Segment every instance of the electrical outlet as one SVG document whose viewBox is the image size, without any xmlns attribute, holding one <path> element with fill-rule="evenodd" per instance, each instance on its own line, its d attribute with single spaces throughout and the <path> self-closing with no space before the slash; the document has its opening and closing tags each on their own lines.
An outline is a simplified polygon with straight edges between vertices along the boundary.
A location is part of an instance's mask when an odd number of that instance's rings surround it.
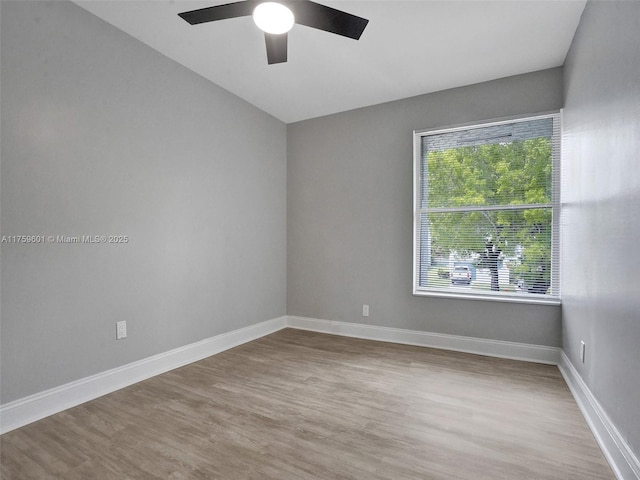
<svg viewBox="0 0 640 480">
<path fill-rule="evenodd" d="M 123 339 L 127 337 L 127 332 L 126 321 L 120 321 L 116 323 L 116 339 L 118 340 Z"/>
<path fill-rule="evenodd" d="M 365 304 L 363 304 L 362 309 L 362 316 L 367 317 L 369 316 L 369 305 Z"/>
<path fill-rule="evenodd" d="M 584 341 L 581 341 L 580 344 L 581 348 L 580 349 L 580 357 L 583 364 L 585 361 L 586 345 Z"/>
</svg>

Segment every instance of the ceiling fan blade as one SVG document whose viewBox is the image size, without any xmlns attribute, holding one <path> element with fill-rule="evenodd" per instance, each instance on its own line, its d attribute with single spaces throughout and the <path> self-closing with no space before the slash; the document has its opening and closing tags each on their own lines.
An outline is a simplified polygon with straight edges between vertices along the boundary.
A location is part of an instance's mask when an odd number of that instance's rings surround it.
<svg viewBox="0 0 640 480">
<path fill-rule="evenodd" d="M 226 19 L 252 15 L 253 11 L 260 1 L 250 0 L 245 0 L 227 4 L 208 7 L 177 14 L 192 25 Z"/>
<path fill-rule="evenodd" d="M 283 63 L 287 61 L 287 45 L 288 35 L 287 33 L 281 34 L 270 34 L 265 32 L 265 38 L 268 63 L 269 65 L 279 63 Z"/>
<path fill-rule="evenodd" d="M 369 21 L 369 20 L 323 5 L 307 0 L 294 0 L 284 2 L 294 13 L 296 23 L 358 40 L 362 34 Z"/>
</svg>

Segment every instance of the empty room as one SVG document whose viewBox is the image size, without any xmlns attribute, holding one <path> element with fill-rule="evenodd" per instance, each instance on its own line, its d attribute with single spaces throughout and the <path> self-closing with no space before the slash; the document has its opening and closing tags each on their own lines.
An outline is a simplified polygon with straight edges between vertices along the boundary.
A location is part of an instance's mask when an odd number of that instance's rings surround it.
<svg viewBox="0 0 640 480">
<path fill-rule="evenodd" d="M 99 0 L 0 0 L 0 479 L 487 480 L 640 480 L 640 117 L 640 0 L 309 1 Z"/>
</svg>

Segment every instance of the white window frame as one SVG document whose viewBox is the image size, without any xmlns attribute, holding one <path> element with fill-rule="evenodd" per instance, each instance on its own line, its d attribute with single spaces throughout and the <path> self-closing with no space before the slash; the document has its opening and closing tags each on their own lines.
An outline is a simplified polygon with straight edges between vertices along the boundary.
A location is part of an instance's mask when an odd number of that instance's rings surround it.
<svg viewBox="0 0 640 480">
<path fill-rule="evenodd" d="M 549 112 L 509 117 L 479 122 L 456 125 L 437 129 L 417 130 L 413 131 L 414 141 L 413 155 L 414 161 L 413 201 L 414 207 L 413 234 L 413 296 L 428 296 L 534 304 L 560 305 L 561 301 L 559 276 L 560 272 L 560 188 L 561 136 L 562 110 Z M 527 205 L 526 208 L 542 207 L 552 209 L 552 252 L 551 295 L 529 294 L 521 294 L 479 291 L 471 292 L 450 291 L 444 288 L 430 287 L 423 287 L 419 285 L 420 245 L 420 216 L 426 211 L 420 208 L 419 202 L 422 189 L 422 139 L 427 136 L 504 124 L 543 118 L 554 118 L 553 129 L 553 135 L 556 141 L 552 143 L 552 204 L 536 205 Z M 482 207 L 469 207 L 458 210 L 471 211 L 478 208 L 488 210 Z M 490 208 L 496 210 L 510 207 L 499 206 Z M 522 209 L 521 205 L 513 208 Z M 431 209 L 432 213 L 438 209 Z"/>
</svg>

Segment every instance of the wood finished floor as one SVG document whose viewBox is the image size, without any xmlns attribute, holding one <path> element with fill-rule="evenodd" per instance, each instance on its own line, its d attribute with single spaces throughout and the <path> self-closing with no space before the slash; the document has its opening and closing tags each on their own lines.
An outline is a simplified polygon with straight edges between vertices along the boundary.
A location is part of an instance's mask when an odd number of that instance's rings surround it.
<svg viewBox="0 0 640 480">
<path fill-rule="evenodd" d="M 113 393 L 6 434 L 0 437 L 0 475 L 3 480 L 32 479 L 213 479 L 272 480 L 343 479 L 384 480 L 615 479 L 556 367 L 287 329 Z"/>
</svg>

